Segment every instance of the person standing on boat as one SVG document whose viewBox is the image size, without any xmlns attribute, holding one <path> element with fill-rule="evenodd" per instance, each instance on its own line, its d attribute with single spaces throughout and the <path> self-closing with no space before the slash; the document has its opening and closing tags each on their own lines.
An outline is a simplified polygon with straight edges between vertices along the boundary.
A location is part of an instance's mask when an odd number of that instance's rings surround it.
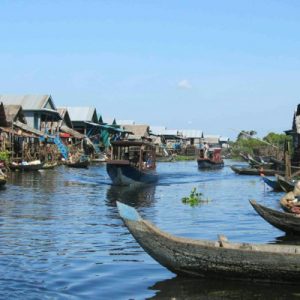
<svg viewBox="0 0 300 300">
<path fill-rule="evenodd" d="M 208 158 L 209 146 L 207 142 L 204 142 L 204 148 L 203 146 L 204 150 L 204 158 Z"/>
</svg>

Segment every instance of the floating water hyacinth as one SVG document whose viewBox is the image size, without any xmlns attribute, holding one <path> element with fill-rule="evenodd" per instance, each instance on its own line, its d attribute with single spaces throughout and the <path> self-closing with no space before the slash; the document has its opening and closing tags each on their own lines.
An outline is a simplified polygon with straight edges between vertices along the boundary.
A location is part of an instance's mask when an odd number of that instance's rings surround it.
<svg viewBox="0 0 300 300">
<path fill-rule="evenodd" d="M 193 207 L 198 205 L 202 203 L 207 203 L 211 200 L 207 199 L 203 199 L 202 196 L 204 195 L 200 192 L 197 192 L 196 188 L 194 187 L 191 191 L 189 197 L 183 197 L 182 199 L 182 203 L 187 204 L 188 204 Z"/>
</svg>

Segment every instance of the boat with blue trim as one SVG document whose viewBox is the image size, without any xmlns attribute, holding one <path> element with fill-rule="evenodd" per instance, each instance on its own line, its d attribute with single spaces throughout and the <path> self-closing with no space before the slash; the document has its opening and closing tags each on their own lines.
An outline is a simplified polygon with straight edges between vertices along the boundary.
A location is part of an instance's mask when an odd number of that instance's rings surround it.
<svg viewBox="0 0 300 300">
<path fill-rule="evenodd" d="M 127 185 L 148 183 L 152 183 L 158 181 L 158 175 L 156 171 L 156 164 L 155 145 L 149 142 L 145 141 L 132 141 L 123 140 L 119 141 L 115 141 L 111 143 L 112 145 L 111 158 L 107 162 L 107 172 L 111 179 L 115 185 Z"/>
</svg>

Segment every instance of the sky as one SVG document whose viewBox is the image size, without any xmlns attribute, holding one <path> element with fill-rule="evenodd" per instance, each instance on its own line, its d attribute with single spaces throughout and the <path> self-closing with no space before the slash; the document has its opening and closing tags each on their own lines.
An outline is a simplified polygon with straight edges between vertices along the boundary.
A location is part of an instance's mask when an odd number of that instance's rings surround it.
<svg viewBox="0 0 300 300">
<path fill-rule="evenodd" d="M 56 106 L 94 106 L 102 116 L 125 120 L 134 120 L 138 123 L 156 126 L 165 126 L 169 129 L 200 129 L 206 134 L 217 134 L 235 139 L 240 130 L 255 130 L 261 138 L 269 132 L 281 133 L 291 128 L 294 111 L 300 100 L 300 1 L 296 0 L 244 0 L 209 1 L 195 0 L 102 0 L 42 1 L 0 0 L 0 94 L 51 94 Z"/>
</svg>

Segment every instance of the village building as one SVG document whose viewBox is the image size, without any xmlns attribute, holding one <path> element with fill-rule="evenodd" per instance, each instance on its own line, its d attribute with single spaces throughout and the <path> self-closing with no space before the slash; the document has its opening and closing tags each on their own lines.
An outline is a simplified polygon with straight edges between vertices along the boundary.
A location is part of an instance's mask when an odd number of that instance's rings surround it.
<svg viewBox="0 0 300 300">
<path fill-rule="evenodd" d="M 57 111 L 51 95 L 0 95 L 0 102 L 3 102 L 4 105 L 18 105 L 22 106 L 22 110 L 27 121 L 28 128 L 30 127 L 50 135 L 56 134 L 58 130 L 54 123 L 60 120 L 60 116 Z"/>
<path fill-rule="evenodd" d="M 26 119 L 21 105 L 4 105 L 1 101 L 0 106 L 0 151 L 9 153 L 10 160 L 19 162 L 24 160 L 29 161 L 40 158 L 41 150 L 39 138 L 45 135 L 44 133 L 31 127 L 27 125 L 27 121 Z"/>
<path fill-rule="evenodd" d="M 204 134 L 203 137 L 203 142 L 206 142 L 209 146 L 213 148 L 214 147 L 221 147 L 220 140 L 221 136 L 219 135 L 209 135 Z"/>
<path fill-rule="evenodd" d="M 286 130 L 285 133 L 290 136 L 292 137 L 292 146 L 293 150 L 292 153 L 291 162 L 293 166 L 299 166 L 300 164 L 300 104 L 298 104 L 293 116 L 292 127 L 290 130 Z"/>
<path fill-rule="evenodd" d="M 150 133 L 150 126 L 145 124 L 137 125 L 131 125 L 127 124 L 122 126 L 124 131 L 128 133 L 126 139 L 131 140 L 151 140 Z"/>
</svg>

